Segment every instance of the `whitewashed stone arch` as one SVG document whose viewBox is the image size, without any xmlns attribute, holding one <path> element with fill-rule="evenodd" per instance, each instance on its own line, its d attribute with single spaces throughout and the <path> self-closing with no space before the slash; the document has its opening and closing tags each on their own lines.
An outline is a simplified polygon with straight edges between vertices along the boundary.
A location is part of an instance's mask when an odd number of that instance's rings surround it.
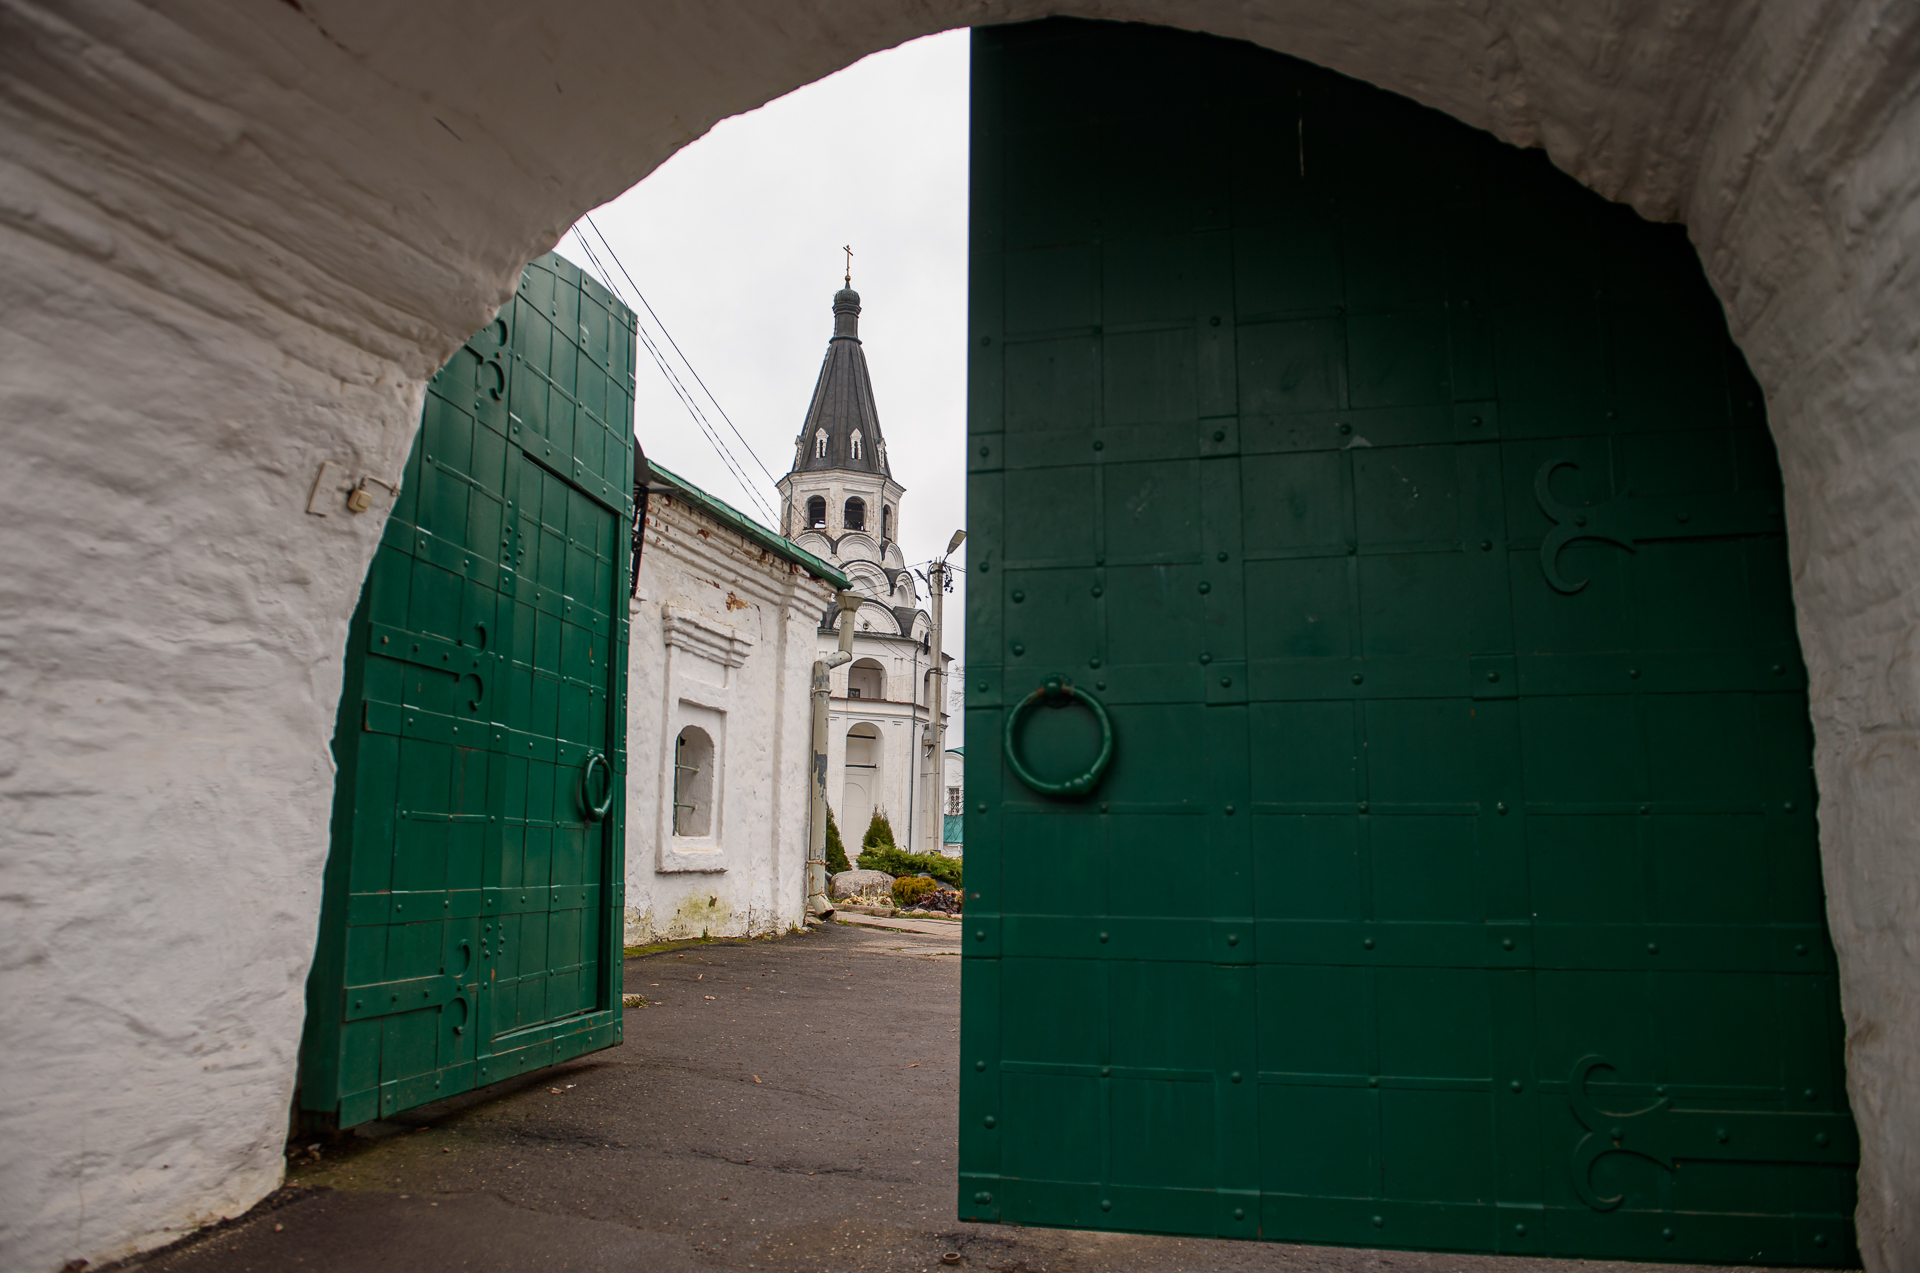
<svg viewBox="0 0 1920 1273">
<path fill-rule="evenodd" d="M 831 541 L 823 535 L 816 532 L 807 532 L 793 537 L 793 543 L 806 551 L 824 559 L 829 557 L 832 551 Z"/>
<path fill-rule="evenodd" d="M 858 560 L 878 563 L 884 556 L 879 541 L 871 535 L 863 532 L 848 532 L 837 541 L 837 551 L 842 560 Z"/>
<path fill-rule="evenodd" d="M 396 478 L 418 422 L 425 378 L 509 296 L 521 264 L 710 126 L 880 49 L 947 26 L 1065 14 L 1174 24 L 1256 42 L 1397 91 L 1551 158 L 1601 194 L 1686 223 L 1767 397 L 1785 480 L 1793 580 L 1809 671 L 1830 914 L 1842 970 L 1852 1101 L 1862 1120 L 1861 1245 L 1875 1270 L 1911 1262 L 1920 1241 L 1920 950 L 1910 941 L 1920 886 L 1920 434 L 1912 424 L 1920 302 L 1915 10 L 1884 4 L 1654 4 L 1599 10 L 1558 0 L 1468 6 L 1433 0 L 934 0 L 801 6 L 758 0 L 666 7 L 577 0 L 564 23 L 510 0 L 149 7 L 135 0 L 45 1 L 10 11 L 12 91 L 0 105 L 0 406 L 9 452 L 0 470 L 9 710 L 0 720 L 1 894 L 22 899 L 9 934 L 17 952 L 0 993 L 17 1046 L 0 1110 L 21 1153 L 0 1164 L 0 1192 L 17 1216 L 0 1263 L 33 1270 L 167 1240 L 192 1217 L 234 1213 L 273 1187 L 300 1029 L 333 781 L 329 753 L 345 632 L 382 515 L 309 517 L 304 504 L 322 460 L 358 477 Z M 80 1110 L 104 1127 L 141 1126 L 143 1137 L 87 1136 L 82 1224 Z M 180 1145 L 164 1176 L 147 1170 L 143 1145 Z M 236 1087 L 222 1069 L 245 1058 L 252 1080 Z"/>
</svg>

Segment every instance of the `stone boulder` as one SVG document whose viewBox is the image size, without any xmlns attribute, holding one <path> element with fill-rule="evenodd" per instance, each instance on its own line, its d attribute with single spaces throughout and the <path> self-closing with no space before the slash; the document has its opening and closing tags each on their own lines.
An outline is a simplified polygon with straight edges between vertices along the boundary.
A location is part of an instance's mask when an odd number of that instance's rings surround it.
<svg viewBox="0 0 1920 1273">
<path fill-rule="evenodd" d="M 833 900 L 843 900 L 863 895 L 878 894 L 890 894 L 895 877 L 882 871 L 855 869 L 832 874 L 829 879 L 829 897 Z"/>
</svg>

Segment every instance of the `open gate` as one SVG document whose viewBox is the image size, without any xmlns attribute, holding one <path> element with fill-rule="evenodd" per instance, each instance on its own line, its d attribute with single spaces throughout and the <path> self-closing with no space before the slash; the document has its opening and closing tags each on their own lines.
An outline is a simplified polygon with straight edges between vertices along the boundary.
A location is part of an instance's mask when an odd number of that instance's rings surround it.
<svg viewBox="0 0 1920 1273">
<path fill-rule="evenodd" d="M 348 1127 L 620 1041 L 627 620 L 625 600 L 632 504 L 634 316 L 593 279 L 551 253 L 526 267 L 516 296 L 430 383 L 418 439 L 352 621 L 334 752 L 339 769 L 317 955 L 309 980 L 299 1108 Z"/>
<path fill-rule="evenodd" d="M 1637 1259 L 1852 1265 L 1855 1135 L 1845 1097 L 1837 978 L 1824 920 L 1805 684 L 1791 606 L 1779 476 L 1761 399 L 1681 227 L 1646 223 L 1526 153 L 1401 98 L 1252 46 L 1154 28 L 1058 20 L 977 31 L 974 48 L 967 728 L 968 862 L 959 1203 L 963 1219 L 1324 1243 Z"/>
</svg>

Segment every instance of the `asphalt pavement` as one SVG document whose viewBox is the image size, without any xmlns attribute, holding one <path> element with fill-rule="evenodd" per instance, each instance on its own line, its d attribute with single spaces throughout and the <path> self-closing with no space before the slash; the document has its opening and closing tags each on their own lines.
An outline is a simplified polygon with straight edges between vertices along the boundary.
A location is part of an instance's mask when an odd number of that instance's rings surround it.
<svg viewBox="0 0 1920 1273">
<path fill-rule="evenodd" d="M 999 1273 L 1169 1273 L 1217 1269 L 1289 1273 L 1656 1273 L 1652 1266 L 1437 1255 L 966 1225 L 954 1221 L 959 957 L 947 924 L 927 920 L 913 925 L 842 925 L 772 940 L 707 943 L 627 961 L 625 987 L 650 1002 L 628 1009 L 624 1045 L 367 1127 L 333 1141 L 296 1145 L 287 1187 L 241 1218 L 139 1262 L 143 1273 L 356 1272 L 370 1270 L 774 1271 L 778 1273 L 935 1273 L 945 1253 L 958 1253 L 962 1267 Z"/>
</svg>

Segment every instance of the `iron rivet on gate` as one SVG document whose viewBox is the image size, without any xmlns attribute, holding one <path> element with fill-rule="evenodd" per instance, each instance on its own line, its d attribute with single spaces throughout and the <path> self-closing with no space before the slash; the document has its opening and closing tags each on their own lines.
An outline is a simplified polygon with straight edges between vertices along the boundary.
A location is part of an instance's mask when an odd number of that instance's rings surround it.
<svg viewBox="0 0 1920 1273">
<path fill-rule="evenodd" d="M 1237 934 L 1229 934 L 1226 939 L 1227 943 L 1230 947 L 1234 947 L 1238 945 L 1239 938 Z"/>
<path fill-rule="evenodd" d="M 1103 596 L 1103 588 L 1099 585 L 1094 585 L 1091 589 L 1091 595 L 1096 598 Z"/>
<path fill-rule="evenodd" d="M 1476 415 L 1470 418 L 1470 425 L 1474 427 L 1482 426 L 1483 420 L 1481 416 Z"/>
<path fill-rule="evenodd" d="M 1198 591 L 1202 594 L 1206 594 L 1210 592 L 1210 582 L 1202 581 L 1198 586 Z"/>
<path fill-rule="evenodd" d="M 974 936 L 976 941 L 984 942 L 986 939 L 986 934 L 984 930 L 976 930 Z"/>
<path fill-rule="evenodd" d="M 1235 1208 L 1233 1213 L 1233 1217 L 1236 1221 L 1245 1219 L 1244 1208 Z"/>
<path fill-rule="evenodd" d="M 1095 440 L 1093 444 L 1093 449 L 1096 451 L 1100 451 L 1104 449 L 1104 441 L 1100 440 Z"/>
<path fill-rule="evenodd" d="M 1220 316 L 1210 316 L 1210 326 L 1217 327 L 1220 325 L 1221 321 Z"/>
<path fill-rule="evenodd" d="M 1804 956 L 1807 952 L 1807 946 L 1803 943 L 1797 943 L 1794 948 L 1795 955 Z"/>
<path fill-rule="evenodd" d="M 1816 1100 L 1816 1093 L 1814 1089 L 1809 1088 L 1804 1090 L 1803 1095 L 1804 1099 L 1811 1101 Z"/>
<path fill-rule="evenodd" d="M 1527 1233 L 1527 1226 L 1522 1223 L 1515 1223 L 1514 1230 L 1516 1236 L 1524 1237 Z"/>
<path fill-rule="evenodd" d="M 1815 1234 L 1813 1240 L 1816 1247 L 1824 1248 L 1827 1244 L 1827 1237 L 1823 1234 Z"/>
<path fill-rule="evenodd" d="M 1795 807 L 1794 802 L 1790 801 L 1783 802 L 1783 811 L 1790 813 L 1794 811 Z"/>
<path fill-rule="evenodd" d="M 1385 1220 L 1383 1216 L 1376 1215 L 1371 1218 L 1372 1227 L 1380 1228 L 1384 1227 Z"/>
<path fill-rule="evenodd" d="M 1378 1077 L 1369 1077 L 1368 1082 L 1368 1088 L 1377 1088 L 1379 1083 Z"/>
<path fill-rule="evenodd" d="M 1112 1208 L 1112 1204 L 1110 1200 L 1102 1199 L 1100 1205 L 1102 1212 L 1110 1212 Z"/>
<path fill-rule="evenodd" d="M 1213 434 L 1213 441 L 1220 442 L 1224 441 L 1225 435 L 1225 430 L 1215 430 Z"/>
<path fill-rule="evenodd" d="M 1480 547 L 1482 551 L 1491 551 L 1493 545 L 1491 540 L 1483 539 L 1480 543 Z"/>
<path fill-rule="evenodd" d="M 1230 1074 L 1230 1082 L 1237 1084 L 1242 1081 L 1242 1076 L 1240 1072 L 1236 1071 Z"/>
<path fill-rule="evenodd" d="M 1514 950 L 1514 941 L 1510 938 L 1502 939 L 1502 949 L 1509 951 Z"/>
<path fill-rule="evenodd" d="M 988 1115 L 983 1118 L 983 1125 L 990 1130 L 996 1126 L 996 1119 L 993 1115 Z"/>
<path fill-rule="evenodd" d="M 1777 663 L 1771 666 L 1771 673 L 1777 676 L 1783 674 L 1785 669 L 1783 665 Z"/>
<path fill-rule="evenodd" d="M 1369 950 L 1375 949 L 1375 940 L 1369 937 L 1363 940 L 1363 948 Z"/>
<path fill-rule="evenodd" d="M 1519 1080 L 1513 1080 L 1510 1084 L 1510 1090 L 1517 1094 L 1523 1091 L 1524 1084 Z"/>
<path fill-rule="evenodd" d="M 984 1072 L 986 1069 L 986 1063 L 982 1060 L 977 1060 L 975 1064 L 976 1072 Z"/>
<path fill-rule="evenodd" d="M 1204 665 L 1206 664 L 1210 664 L 1212 660 L 1210 653 L 1202 652 L 1199 657 L 1199 662 Z"/>
<path fill-rule="evenodd" d="M 1102 944 L 1109 942 L 1109 933 L 1104 931 L 1103 931 L 1098 934 L 1098 939 Z"/>
<path fill-rule="evenodd" d="M 1672 1241 L 1675 1235 L 1673 1229 L 1669 1227 L 1662 1230 L 1661 1235 L 1664 1240 Z"/>
<path fill-rule="evenodd" d="M 1338 432 L 1344 435 L 1351 433 L 1351 425 L 1343 422 L 1337 425 Z"/>
<path fill-rule="evenodd" d="M 1501 677 L 1497 671 L 1488 671 L 1486 680 L 1490 683 L 1497 683 Z"/>
<path fill-rule="evenodd" d="M 1024 602 L 1024 592 L 1020 590 L 1014 590 L 1011 594 L 1011 598 L 1016 604 Z"/>
<path fill-rule="evenodd" d="M 1222 677 L 1220 683 L 1223 688 L 1229 688 L 1232 684 L 1232 677 Z"/>
<path fill-rule="evenodd" d="M 1022 656 L 1024 653 L 1024 644 L 1016 643 L 1011 647 L 1012 653 L 1016 656 Z"/>
<path fill-rule="evenodd" d="M 1496 812 L 1501 815 L 1508 813 L 1508 805 L 1504 802 L 1496 802 Z"/>
<path fill-rule="evenodd" d="M 1234 815 L 1235 811 L 1235 806 L 1230 804 L 1225 806 L 1225 813 L 1228 817 Z"/>
<path fill-rule="evenodd" d="M 1657 955 L 1659 951 L 1658 943 L 1650 941 L 1647 945 L 1647 950 L 1649 954 Z"/>
<path fill-rule="evenodd" d="M 1360 801 L 1357 806 L 1358 812 L 1364 814 L 1369 812 L 1370 806 L 1369 802 L 1365 801 Z"/>
</svg>

